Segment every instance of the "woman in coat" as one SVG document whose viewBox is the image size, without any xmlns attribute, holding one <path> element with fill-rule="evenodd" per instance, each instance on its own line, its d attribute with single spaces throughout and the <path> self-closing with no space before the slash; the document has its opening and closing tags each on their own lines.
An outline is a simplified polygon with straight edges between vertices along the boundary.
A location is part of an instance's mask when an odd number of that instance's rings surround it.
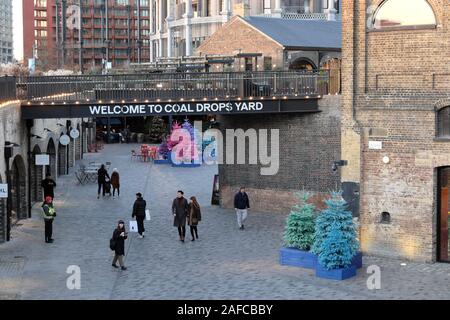
<svg viewBox="0 0 450 320">
<path fill-rule="evenodd" d="M 195 239 L 199 240 L 198 233 L 198 227 L 197 229 L 198 224 L 201 220 L 201 211 L 200 206 L 196 198 L 197 197 L 191 197 L 190 200 L 187 219 L 188 224 L 190 227 L 190 231 L 192 236 L 192 240 L 190 241 L 195 241 Z"/>
<path fill-rule="evenodd" d="M 126 241 L 128 235 L 125 229 L 125 225 L 124 221 L 120 220 L 118 223 L 118 227 L 114 230 L 112 239 L 115 241 L 115 256 L 112 265 L 115 268 L 119 268 L 116 263 L 119 261 L 120 266 L 122 270 L 127 270 L 127 269 L 124 265 L 123 258 L 125 254 L 125 239 Z"/>
<path fill-rule="evenodd" d="M 115 197 L 115 193 L 117 189 L 117 194 L 119 198 L 120 196 L 120 175 L 118 171 L 118 169 L 114 169 L 112 174 L 111 177 L 111 183 L 113 190 L 113 200 Z"/>
<path fill-rule="evenodd" d="M 188 213 L 188 209 L 189 207 L 188 202 L 184 197 L 184 192 L 182 191 L 178 191 L 177 197 L 173 202 L 172 207 L 172 211 L 174 218 L 174 227 L 178 228 L 179 235 L 180 237 L 180 241 L 184 242 L 185 241 L 186 229 L 186 220 Z"/>
</svg>

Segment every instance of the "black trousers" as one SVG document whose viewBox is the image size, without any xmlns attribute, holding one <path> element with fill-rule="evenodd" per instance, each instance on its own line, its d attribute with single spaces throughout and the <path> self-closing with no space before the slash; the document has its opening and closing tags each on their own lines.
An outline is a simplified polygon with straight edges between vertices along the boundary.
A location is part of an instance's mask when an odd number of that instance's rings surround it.
<svg viewBox="0 0 450 320">
<path fill-rule="evenodd" d="M 138 216 L 136 218 L 138 227 L 138 231 L 139 235 L 143 236 L 142 235 L 144 231 L 145 232 L 144 222 L 145 218 L 146 217 L 142 217 Z"/>
<path fill-rule="evenodd" d="M 185 226 L 182 226 L 178 227 L 179 236 L 182 238 L 185 238 L 186 232 L 186 228 Z"/>
<path fill-rule="evenodd" d="M 103 195 L 104 197 L 106 193 L 105 192 L 105 183 L 101 182 L 98 182 L 98 194 L 99 196 L 102 190 L 103 190 L 102 196 Z"/>
<path fill-rule="evenodd" d="M 115 196 L 115 193 L 117 189 L 117 193 L 119 197 L 120 195 L 120 187 L 116 188 L 113 188 L 113 196 Z"/>
<path fill-rule="evenodd" d="M 190 230 L 193 240 L 196 236 L 197 240 L 199 238 L 198 235 L 198 230 L 197 226 L 192 226 L 191 225 Z"/>
<path fill-rule="evenodd" d="M 53 219 L 45 219 L 45 241 L 50 241 L 48 240 L 52 239 L 52 233 Z"/>
</svg>

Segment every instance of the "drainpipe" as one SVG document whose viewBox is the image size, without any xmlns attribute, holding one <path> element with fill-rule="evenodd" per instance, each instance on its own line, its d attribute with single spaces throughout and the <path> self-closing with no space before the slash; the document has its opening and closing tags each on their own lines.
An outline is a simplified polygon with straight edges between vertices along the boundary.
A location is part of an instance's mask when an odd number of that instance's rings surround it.
<svg viewBox="0 0 450 320">
<path fill-rule="evenodd" d="M 28 138 L 27 144 L 28 164 L 28 218 L 32 218 L 32 209 L 31 184 L 31 175 L 32 157 L 33 159 L 31 152 L 31 129 L 33 126 L 33 120 L 28 120 L 26 121 L 27 131 L 27 140 Z"/>
</svg>

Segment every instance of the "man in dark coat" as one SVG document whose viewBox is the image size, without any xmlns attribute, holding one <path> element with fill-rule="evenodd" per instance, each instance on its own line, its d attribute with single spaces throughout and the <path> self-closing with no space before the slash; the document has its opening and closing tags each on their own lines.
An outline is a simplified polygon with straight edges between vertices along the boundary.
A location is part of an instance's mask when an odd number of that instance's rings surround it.
<svg viewBox="0 0 450 320">
<path fill-rule="evenodd" d="M 117 264 L 116 266 L 117 261 L 118 261 L 122 270 L 127 270 L 127 269 L 124 265 L 123 256 L 124 258 L 125 252 L 125 240 L 127 239 L 128 235 L 125 228 L 125 223 L 121 219 L 118 223 L 118 227 L 114 230 L 112 239 L 115 243 L 115 256 L 112 265 L 114 268 L 118 268 Z"/>
<path fill-rule="evenodd" d="M 248 214 L 248 209 L 250 208 L 249 199 L 248 195 L 246 194 L 245 189 L 243 186 L 236 195 L 235 194 L 234 205 L 236 211 L 238 224 L 240 230 L 244 230 L 245 228 L 244 224 L 247 218 Z"/>
<path fill-rule="evenodd" d="M 174 227 L 178 228 L 179 235 L 180 237 L 180 241 L 184 242 L 186 234 L 186 224 L 187 216 L 189 212 L 189 208 L 188 201 L 184 197 L 184 191 L 178 191 L 177 198 L 173 202 L 172 207 L 172 211 L 174 218 Z"/>
<path fill-rule="evenodd" d="M 53 200 L 54 198 L 54 189 L 56 186 L 56 182 L 51 178 L 51 174 L 49 173 L 46 174 L 46 179 L 42 180 L 41 185 L 44 191 L 44 201 L 47 197 L 51 197 Z"/>
<path fill-rule="evenodd" d="M 106 193 L 105 186 L 106 182 L 106 178 L 108 178 L 109 181 L 110 179 L 110 177 L 104 165 L 102 165 L 100 169 L 98 171 L 98 199 L 100 198 L 100 194 L 103 189 L 103 196 L 104 198 Z"/>
<path fill-rule="evenodd" d="M 145 237 L 145 232 L 144 221 L 146 217 L 146 202 L 143 198 L 142 193 L 137 193 L 139 194 L 136 194 L 137 199 L 134 204 L 133 209 L 132 218 L 136 218 L 138 226 L 138 230 L 139 236 L 141 239 Z"/>
</svg>

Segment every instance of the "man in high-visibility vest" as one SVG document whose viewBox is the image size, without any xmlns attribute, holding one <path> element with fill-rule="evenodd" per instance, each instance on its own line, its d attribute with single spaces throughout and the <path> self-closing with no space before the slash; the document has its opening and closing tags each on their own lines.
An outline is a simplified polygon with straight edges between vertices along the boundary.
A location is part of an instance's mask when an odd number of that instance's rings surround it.
<svg viewBox="0 0 450 320">
<path fill-rule="evenodd" d="M 55 210 L 53 206 L 53 198 L 51 197 L 46 197 L 45 200 L 44 204 L 42 205 L 43 211 L 43 215 L 45 223 L 45 242 L 48 243 L 53 243 L 54 241 L 52 238 L 53 221 L 56 216 L 56 214 Z"/>
</svg>

